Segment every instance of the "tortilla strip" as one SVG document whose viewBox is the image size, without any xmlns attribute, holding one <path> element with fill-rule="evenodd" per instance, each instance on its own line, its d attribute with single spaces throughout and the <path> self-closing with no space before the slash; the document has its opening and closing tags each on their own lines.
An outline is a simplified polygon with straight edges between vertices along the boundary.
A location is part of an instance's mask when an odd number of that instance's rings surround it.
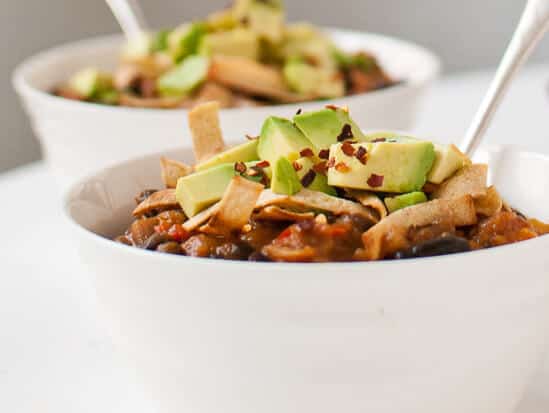
<svg viewBox="0 0 549 413">
<path fill-rule="evenodd" d="M 168 188 L 176 188 L 178 179 L 185 176 L 189 175 L 193 172 L 193 168 L 190 166 L 180 162 L 163 157 L 162 156 L 160 160 L 161 166 L 161 171 L 162 179 L 167 189 Z"/>
<path fill-rule="evenodd" d="M 193 149 L 197 163 L 200 163 L 223 151 L 225 146 L 220 126 L 219 117 L 219 103 L 215 102 L 209 102 L 204 104 L 197 106 L 189 112 L 188 116 L 189 126 L 193 141 Z"/>
<path fill-rule="evenodd" d="M 387 208 L 383 202 L 378 196 L 371 192 L 351 189 L 345 190 L 349 196 L 354 199 L 358 201 L 362 206 L 368 207 L 372 209 L 378 213 L 380 219 L 384 219 L 388 214 Z"/>
<path fill-rule="evenodd" d="M 465 167 L 459 171 L 452 177 L 442 183 L 436 191 L 432 195 L 432 199 L 454 199 L 459 198 L 465 195 L 470 195 L 475 198 L 486 194 L 487 186 L 487 180 L 488 166 L 484 164 L 474 164 Z"/>
<path fill-rule="evenodd" d="M 308 96 L 301 95 L 291 92 L 287 86 L 281 71 L 244 57 L 214 56 L 211 63 L 209 74 L 209 79 L 227 87 L 233 90 L 237 90 L 251 95 L 264 97 L 285 103 L 292 103 L 310 100 Z"/>
<path fill-rule="evenodd" d="M 485 194 L 481 196 L 474 199 L 475 206 L 477 214 L 482 215 L 486 217 L 490 217 L 500 212 L 503 208 L 503 201 L 499 194 L 493 185 L 487 189 Z"/>
<path fill-rule="evenodd" d="M 133 95 L 125 93 L 120 93 L 120 105 L 137 108 L 164 109 L 172 109 L 180 107 L 184 104 L 185 100 L 180 98 L 163 97 L 161 98 L 143 98 Z"/>
<path fill-rule="evenodd" d="M 239 230 L 248 223 L 255 208 L 256 203 L 265 187 L 261 184 L 251 181 L 240 176 L 235 176 L 232 179 L 219 204 L 217 209 L 207 224 L 200 229 L 204 233 L 219 235 L 227 234 L 235 230 Z"/>
<path fill-rule="evenodd" d="M 201 212 L 188 220 L 182 225 L 183 229 L 188 232 L 193 232 L 203 224 L 209 220 L 217 211 L 219 207 L 219 202 Z"/>
<path fill-rule="evenodd" d="M 347 214 L 360 216 L 368 220 L 373 224 L 377 223 L 379 220 L 371 210 L 371 209 L 351 201 L 335 197 L 319 192 L 306 189 L 302 189 L 301 191 L 292 196 L 278 195 L 269 190 L 265 190 L 261 195 L 256 206 L 257 209 L 272 205 L 289 208 L 293 210 L 300 211 L 309 212 L 313 210 L 327 211 L 335 215 L 340 215 Z"/>
<path fill-rule="evenodd" d="M 232 107 L 233 103 L 233 95 L 231 91 L 227 88 L 213 82 L 208 82 L 202 86 L 195 98 L 194 103 L 198 105 L 213 101 L 219 102 L 221 108 L 227 108 Z"/>
<path fill-rule="evenodd" d="M 175 190 L 173 189 L 166 189 L 154 193 L 146 199 L 140 204 L 135 209 L 132 214 L 137 217 L 144 215 L 155 210 L 162 210 L 180 208 L 179 204 L 176 199 Z"/>
<path fill-rule="evenodd" d="M 415 205 L 395 212 L 364 233 L 362 237 L 364 248 L 360 253 L 358 258 L 366 260 L 377 260 L 382 259 L 410 246 L 410 242 L 407 238 L 410 229 L 423 227 L 435 224 L 456 227 L 472 225 L 478 222 L 473 198 L 468 194 L 460 198 L 449 200 L 441 199 Z"/>
<path fill-rule="evenodd" d="M 309 219 L 313 219 L 316 215 L 312 212 L 296 212 L 284 209 L 278 206 L 272 205 L 264 208 L 254 214 L 254 219 L 258 220 L 277 221 L 300 221 Z"/>
</svg>

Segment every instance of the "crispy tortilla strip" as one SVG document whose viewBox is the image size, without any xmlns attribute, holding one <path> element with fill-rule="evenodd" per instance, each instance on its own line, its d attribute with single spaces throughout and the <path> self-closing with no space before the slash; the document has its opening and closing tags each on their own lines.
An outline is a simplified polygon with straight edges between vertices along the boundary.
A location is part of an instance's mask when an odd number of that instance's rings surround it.
<svg viewBox="0 0 549 413">
<path fill-rule="evenodd" d="M 351 189 L 346 190 L 347 194 L 352 198 L 358 201 L 362 205 L 371 209 L 378 213 L 379 219 L 385 218 L 388 214 L 387 208 L 383 202 L 378 196 L 371 192 Z"/>
<path fill-rule="evenodd" d="M 400 250 L 411 247 L 407 236 L 411 229 L 432 225 L 443 225 L 451 227 L 458 227 L 472 225 L 477 222 L 476 210 L 473 199 L 469 194 L 460 198 L 451 200 L 441 199 L 409 207 L 393 213 L 363 234 L 362 238 L 364 245 L 364 250 L 360 253 L 358 258 L 366 260 L 378 260 L 390 256 Z"/>
<path fill-rule="evenodd" d="M 462 169 L 446 181 L 442 183 L 439 187 L 432 195 L 432 199 L 453 199 L 462 197 L 465 195 L 470 195 L 475 198 L 486 194 L 487 186 L 487 180 L 488 166 L 484 164 L 473 164 Z"/>
<path fill-rule="evenodd" d="M 478 215 L 482 215 L 486 217 L 490 217 L 498 213 L 502 210 L 503 206 L 503 201 L 499 194 L 493 185 L 487 189 L 485 194 L 474 199 L 475 207 Z"/>
<path fill-rule="evenodd" d="M 176 199 L 175 190 L 173 189 L 166 189 L 154 193 L 146 199 L 140 204 L 137 207 L 132 214 L 137 217 L 142 216 L 155 210 L 160 210 L 175 209 L 180 207 Z"/>
<path fill-rule="evenodd" d="M 189 175 L 193 172 L 193 168 L 190 166 L 178 161 L 172 160 L 161 156 L 161 176 L 166 188 L 176 188 L 178 179 L 185 176 Z"/>
<path fill-rule="evenodd" d="M 193 141 L 193 146 L 196 162 L 200 163 L 223 151 L 225 146 L 220 126 L 219 115 L 219 103 L 215 102 L 210 102 L 197 106 L 189 112 L 188 117 L 189 125 Z"/>
<path fill-rule="evenodd" d="M 299 102 L 310 99 L 306 96 L 296 94 L 290 91 L 287 86 L 281 71 L 244 57 L 215 56 L 212 61 L 209 73 L 209 79 L 225 86 L 233 90 L 256 96 L 261 96 L 285 103 L 290 103 Z"/>
<path fill-rule="evenodd" d="M 309 219 L 313 219 L 316 215 L 312 212 L 297 212 L 281 208 L 278 206 L 272 205 L 264 208 L 254 214 L 254 219 L 258 220 L 277 221 L 300 221 Z"/>
<path fill-rule="evenodd" d="M 220 103 L 220 108 L 228 108 L 233 106 L 233 95 L 231 91 L 227 88 L 213 82 L 208 82 L 202 86 L 195 98 L 194 102 L 197 106 L 208 102 L 216 101 Z"/>
<path fill-rule="evenodd" d="M 335 197 L 319 192 L 306 189 L 302 189 L 301 191 L 292 196 L 278 195 L 269 190 L 265 190 L 261 195 L 256 206 L 257 209 L 272 205 L 290 209 L 297 211 L 311 212 L 311 210 L 316 211 L 324 211 L 329 212 L 335 215 L 342 215 L 347 214 L 360 216 L 374 224 L 380 221 L 370 209 L 351 201 Z"/>
<path fill-rule="evenodd" d="M 210 219 L 217 211 L 219 207 L 219 202 L 206 209 L 188 220 L 182 225 L 184 230 L 188 232 L 193 232 Z"/>
<path fill-rule="evenodd" d="M 221 235 L 229 233 L 235 230 L 240 230 L 244 225 L 248 223 L 253 212 L 258 199 L 264 189 L 263 185 L 246 179 L 240 176 L 235 176 L 231 181 L 220 202 L 217 209 L 207 224 L 199 229 L 203 232 L 216 235 Z"/>
<path fill-rule="evenodd" d="M 159 109 L 172 109 L 180 107 L 184 105 L 185 99 L 168 97 L 164 98 L 143 98 L 133 95 L 125 93 L 120 93 L 120 105 L 125 106 L 138 108 Z"/>
</svg>

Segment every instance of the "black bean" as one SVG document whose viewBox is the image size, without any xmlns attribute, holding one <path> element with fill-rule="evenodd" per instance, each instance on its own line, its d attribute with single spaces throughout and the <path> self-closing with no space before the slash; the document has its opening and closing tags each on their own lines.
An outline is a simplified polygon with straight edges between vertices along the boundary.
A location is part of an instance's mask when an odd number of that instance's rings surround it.
<svg viewBox="0 0 549 413">
<path fill-rule="evenodd" d="M 416 245 L 407 250 L 397 252 L 395 255 L 395 259 L 401 259 L 416 258 L 438 256 L 458 253 L 470 251 L 471 249 L 467 240 L 463 238 L 451 235 L 436 238 Z"/>
<path fill-rule="evenodd" d="M 160 244 L 156 249 L 159 253 L 160 252 L 171 254 L 182 254 L 182 250 L 180 244 L 176 242 L 170 241 L 172 242 L 168 242 Z"/>
<path fill-rule="evenodd" d="M 257 262 L 269 262 L 270 260 L 268 257 L 260 252 L 254 252 L 248 257 L 248 261 Z"/>
<path fill-rule="evenodd" d="M 152 250 L 156 250 L 159 245 L 167 242 L 171 241 L 172 238 L 166 233 L 155 233 L 150 236 L 142 246 L 143 249 Z"/>
</svg>

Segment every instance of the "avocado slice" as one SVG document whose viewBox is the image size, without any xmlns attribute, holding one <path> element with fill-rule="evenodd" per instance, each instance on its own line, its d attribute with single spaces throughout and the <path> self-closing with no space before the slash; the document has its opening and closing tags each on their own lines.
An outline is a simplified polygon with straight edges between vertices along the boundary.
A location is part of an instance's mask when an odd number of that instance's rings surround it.
<svg viewBox="0 0 549 413">
<path fill-rule="evenodd" d="M 166 97 L 183 97 L 191 92 L 206 80 L 210 63 L 209 59 L 203 56 L 196 55 L 188 57 L 177 66 L 164 74 L 157 81 L 157 87 L 160 94 Z"/>
<path fill-rule="evenodd" d="M 316 66 L 333 71 L 338 69 L 339 65 L 334 54 L 334 45 L 331 40 L 313 26 L 306 23 L 299 23 L 287 26 L 280 48 L 279 54 L 282 59 L 287 60 L 294 58 L 303 58 L 308 61 L 313 61 Z"/>
<path fill-rule="evenodd" d="M 283 73 L 286 81 L 291 89 L 301 94 L 312 95 L 321 98 L 333 98 L 345 96 L 345 82 L 343 77 L 338 75 L 338 73 L 333 71 L 311 65 L 299 59 L 292 59 L 286 63 L 283 69 Z"/>
<path fill-rule="evenodd" d="M 283 157 L 280 157 L 273 166 L 272 170 L 271 189 L 273 193 L 290 196 L 300 191 L 302 187 L 300 180 L 291 162 L 287 159 Z"/>
<path fill-rule="evenodd" d="M 257 60 L 260 52 L 260 46 L 259 39 L 256 33 L 248 29 L 241 28 L 237 28 L 232 30 L 206 34 L 202 39 L 199 48 L 199 53 L 203 55 L 218 55 L 238 57 L 245 57 L 250 59 Z"/>
<path fill-rule="evenodd" d="M 176 188 L 176 198 L 185 213 L 188 217 L 192 217 L 221 199 L 232 178 L 238 174 L 235 163 L 226 163 L 182 177 L 178 180 Z M 247 168 L 254 166 L 257 162 L 245 163 Z M 244 176 L 246 179 L 255 180 L 252 177 Z"/>
<path fill-rule="evenodd" d="M 284 33 L 285 14 L 283 9 L 267 2 L 259 1 L 256 0 L 252 2 L 245 17 L 248 27 L 262 38 L 267 40 L 272 43 L 277 43 L 281 41 Z"/>
<path fill-rule="evenodd" d="M 337 196 L 337 191 L 332 187 L 328 185 L 328 179 L 326 175 L 316 173 L 312 183 L 307 187 L 307 189 L 325 193 L 332 196 Z M 295 163 L 299 169 L 297 173 L 299 180 L 303 179 L 305 175 L 309 173 L 313 168 L 315 164 L 322 161 L 319 159 L 307 157 L 303 157 L 296 160 Z"/>
<path fill-rule="evenodd" d="M 427 196 L 422 192 L 414 192 L 392 197 L 387 197 L 383 200 L 390 214 L 398 210 L 421 203 L 427 202 L 428 200 Z"/>
<path fill-rule="evenodd" d="M 286 119 L 277 117 L 268 117 L 264 123 L 261 132 L 257 149 L 260 160 L 267 160 L 272 166 L 282 157 L 286 158 L 291 162 L 299 158 L 299 153 L 306 148 L 312 148 L 311 142 L 300 132 L 292 122 Z"/>
<path fill-rule="evenodd" d="M 259 159 L 257 149 L 259 141 L 256 139 L 237 146 L 236 146 L 216 155 L 209 159 L 195 166 L 195 171 L 202 171 L 224 163 L 245 162 L 255 161 Z"/>
<path fill-rule="evenodd" d="M 446 180 L 471 161 L 453 144 L 448 145 L 438 144 L 434 144 L 436 156 L 435 161 L 429 174 L 427 180 L 432 183 L 439 184 Z M 384 138 L 390 140 L 395 140 L 399 142 L 404 142 L 417 141 L 418 139 L 413 137 L 400 134 L 393 132 L 382 131 L 378 132 L 372 133 L 366 135 L 366 140 L 369 141 L 378 140 Z"/>
<path fill-rule="evenodd" d="M 197 53 L 201 39 L 206 35 L 208 30 L 206 24 L 202 22 L 193 22 L 195 23 L 185 24 L 172 31 L 167 37 L 167 42 L 168 48 L 172 57 L 175 62 L 179 62 L 189 56 Z"/>
<path fill-rule="evenodd" d="M 405 142 L 384 142 L 358 143 L 354 144 L 344 143 L 332 145 L 330 152 L 330 158 L 333 165 L 328 172 L 328 184 L 334 186 L 368 190 L 375 192 L 406 193 L 421 190 L 426 182 L 428 174 L 436 158 L 434 146 L 431 142 L 417 140 Z"/>
<path fill-rule="evenodd" d="M 317 150 L 327 148 L 341 140 L 344 129 L 350 127 L 351 136 L 347 136 L 356 141 L 364 141 L 365 137 L 361 130 L 351 118 L 348 112 L 341 108 L 334 107 L 312 112 L 303 113 L 295 116 L 293 119 L 296 125 L 301 131 L 311 142 Z"/>
<path fill-rule="evenodd" d="M 112 75 L 93 68 L 87 68 L 76 73 L 69 81 L 69 87 L 75 92 L 86 99 L 94 99 L 100 95 L 114 90 Z"/>
<path fill-rule="evenodd" d="M 453 175 L 459 170 L 465 166 L 469 161 L 466 155 L 461 152 L 455 145 L 443 145 L 435 144 L 436 158 L 432 168 L 428 176 L 428 181 L 435 184 L 439 184 L 441 183 Z"/>
</svg>

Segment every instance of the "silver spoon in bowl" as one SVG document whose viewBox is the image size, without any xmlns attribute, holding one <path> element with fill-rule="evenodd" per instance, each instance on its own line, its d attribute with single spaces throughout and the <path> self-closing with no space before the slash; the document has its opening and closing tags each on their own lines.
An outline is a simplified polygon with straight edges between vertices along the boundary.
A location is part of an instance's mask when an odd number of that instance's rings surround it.
<svg viewBox="0 0 549 413">
<path fill-rule="evenodd" d="M 106 0 L 107 3 L 125 35 L 128 40 L 131 40 L 139 37 L 148 31 L 149 27 L 147 23 L 143 12 L 137 0 Z"/>
<path fill-rule="evenodd" d="M 549 0 L 528 0 L 526 7 L 516 30 L 486 95 L 467 132 L 461 146 L 462 151 L 470 157 L 475 153 L 496 111 L 518 70 L 526 61 L 549 28 Z"/>
</svg>

